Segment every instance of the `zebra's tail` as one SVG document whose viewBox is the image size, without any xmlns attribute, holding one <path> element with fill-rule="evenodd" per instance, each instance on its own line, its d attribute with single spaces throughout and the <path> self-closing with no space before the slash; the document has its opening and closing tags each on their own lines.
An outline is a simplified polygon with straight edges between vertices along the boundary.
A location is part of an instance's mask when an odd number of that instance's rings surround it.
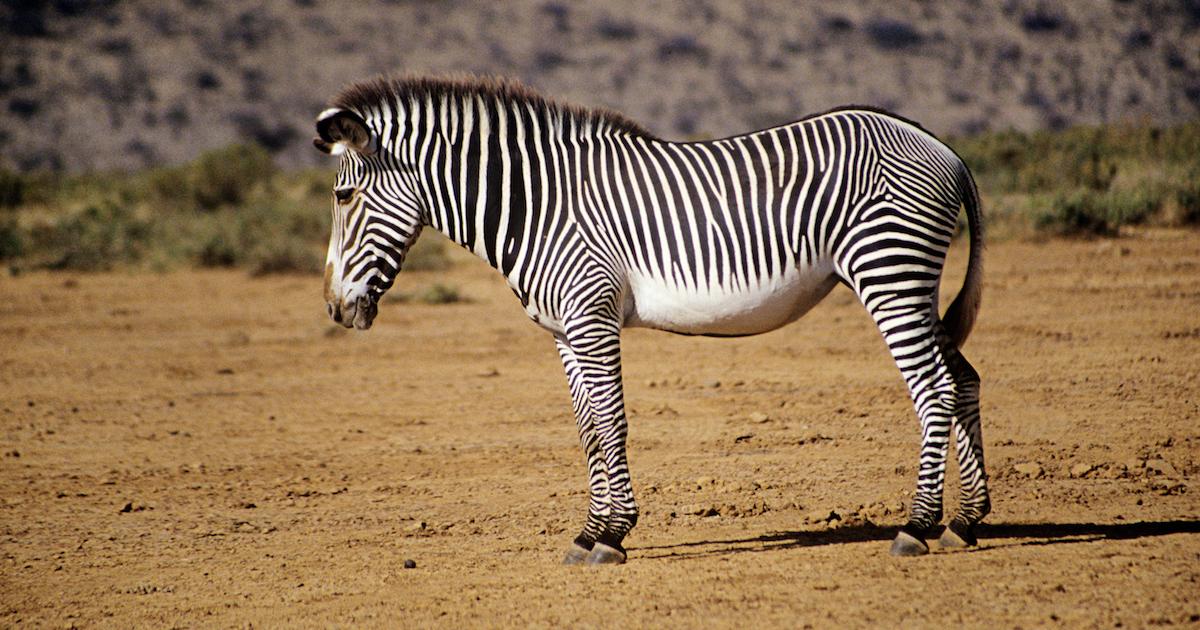
<svg viewBox="0 0 1200 630">
<path fill-rule="evenodd" d="M 970 235 L 968 267 L 962 288 L 947 310 L 943 319 L 943 324 L 955 347 L 961 348 L 972 330 L 981 303 L 982 283 L 983 225 L 978 189 L 970 172 L 963 163 L 960 178 L 960 182 Z"/>
</svg>

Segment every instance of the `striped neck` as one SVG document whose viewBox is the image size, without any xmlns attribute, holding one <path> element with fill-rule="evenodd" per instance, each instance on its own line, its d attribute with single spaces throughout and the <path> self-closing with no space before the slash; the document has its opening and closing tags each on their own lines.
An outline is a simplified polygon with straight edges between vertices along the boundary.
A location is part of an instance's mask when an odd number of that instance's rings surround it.
<svg viewBox="0 0 1200 630">
<path fill-rule="evenodd" d="M 507 275 L 520 272 L 520 253 L 532 237 L 555 233 L 577 200 L 586 171 L 587 157 L 599 143 L 641 135 L 637 130 L 584 110 L 547 106 L 544 101 L 502 98 L 491 94 L 435 94 L 397 106 L 395 100 L 363 115 L 382 137 L 382 154 L 422 200 L 425 222 Z"/>
</svg>

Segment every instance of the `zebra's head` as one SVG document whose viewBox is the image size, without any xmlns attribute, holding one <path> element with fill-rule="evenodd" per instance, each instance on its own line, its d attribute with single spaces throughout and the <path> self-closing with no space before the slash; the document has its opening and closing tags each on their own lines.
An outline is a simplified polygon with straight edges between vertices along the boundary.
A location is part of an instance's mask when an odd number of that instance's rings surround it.
<svg viewBox="0 0 1200 630">
<path fill-rule="evenodd" d="M 317 137 L 313 141 L 315 146 L 324 153 L 340 157 L 340 164 L 333 195 L 332 226 L 324 278 L 324 294 L 329 315 L 335 322 L 362 330 L 370 327 L 377 313 L 379 300 L 391 286 L 400 270 L 404 256 L 417 238 L 423 224 L 423 210 L 411 180 L 412 169 L 403 169 L 396 157 L 380 149 L 380 139 L 360 114 L 346 109 L 336 108 L 323 111 L 316 120 Z"/>
</svg>

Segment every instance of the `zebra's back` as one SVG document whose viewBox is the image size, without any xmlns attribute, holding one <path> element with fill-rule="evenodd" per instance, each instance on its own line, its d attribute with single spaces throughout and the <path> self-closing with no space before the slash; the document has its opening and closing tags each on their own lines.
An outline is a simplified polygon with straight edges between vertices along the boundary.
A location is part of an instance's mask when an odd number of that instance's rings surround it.
<svg viewBox="0 0 1200 630">
<path fill-rule="evenodd" d="M 953 226 L 961 199 L 956 176 L 961 163 L 945 145 L 912 123 L 876 111 L 848 109 L 745 135 L 707 142 L 674 143 L 634 137 L 618 138 L 594 163 L 591 224 L 600 227 L 595 239 L 609 235 L 627 270 L 626 325 L 659 328 L 688 334 L 745 335 L 768 331 L 797 319 L 823 298 L 837 282 L 837 256 L 855 230 L 878 222 L 913 221 Z M 933 239 L 932 245 L 943 252 L 950 237 Z"/>
</svg>

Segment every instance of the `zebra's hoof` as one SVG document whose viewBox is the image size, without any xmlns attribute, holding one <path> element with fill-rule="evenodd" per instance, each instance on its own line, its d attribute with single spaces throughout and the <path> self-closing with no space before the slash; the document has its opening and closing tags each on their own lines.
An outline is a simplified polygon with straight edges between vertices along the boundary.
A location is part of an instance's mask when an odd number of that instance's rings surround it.
<svg viewBox="0 0 1200 630">
<path fill-rule="evenodd" d="M 892 544 L 890 551 L 891 555 L 896 556 L 917 556 L 924 555 L 929 553 L 929 547 L 924 541 L 904 531 L 900 531 L 897 535 Z"/>
<path fill-rule="evenodd" d="M 944 530 L 939 539 L 939 545 L 941 549 L 952 550 L 962 549 L 977 545 L 977 540 L 973 532 L 973 528 L 962 524 L 957 521 L 952 521 Z"/>
<path fill-rule="evenodd" d="M 601 543 L 597 542 L 586 558 L 586 564 L 590 565 L 611 564 L 622 564 L 626 562 L 627 556 L 623 550 Z"/>
<path fill-rule="evenodd" d="M 563 565 L 574 565 L 583 564 L 588 558 L 591 551 L 577 543 L 572 543 L 571 547 L 567 551 L 563 561 Z"/>
</svg>

